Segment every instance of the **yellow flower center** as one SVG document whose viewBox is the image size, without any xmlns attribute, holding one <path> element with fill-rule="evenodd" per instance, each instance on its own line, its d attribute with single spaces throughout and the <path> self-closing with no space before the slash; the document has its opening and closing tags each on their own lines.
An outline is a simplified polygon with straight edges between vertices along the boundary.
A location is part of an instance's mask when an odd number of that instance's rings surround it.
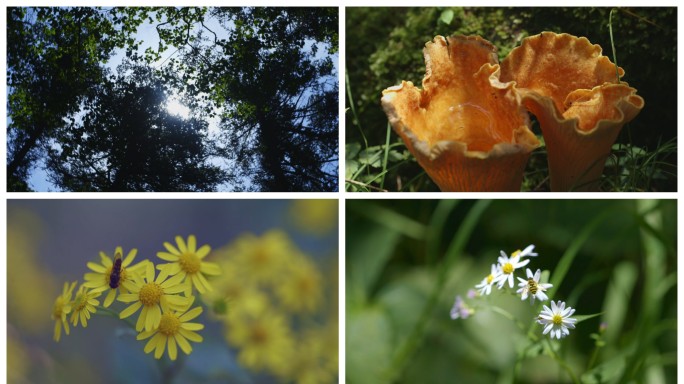
<svg viewBox="0 0 684 384">
<path fill-rule="evenodd" d="M 181 322 L 177 316 L 168 313 L 164 313 L 161 318 L 159 328 L 159 332 L 165 335 L 170 336 L 175 335 L 181 327 Z"/>
<path fill-rule="evenodd" d="M 180 266 L 186 273 L 190 274 L 194 274 L 199 272 L 201 267 L 201 262 L 199 258 L 193 253 L 185 253 L 180 256 L 179 261 Z"/>
<path fill-rule="evenodd" d="M 64 310 L 64 298 L 60 297 L 59 297 L 54 304 L 52 318 L 55 319 L 60 319 L 65 311 Z"/>
<path fill-rule="evenodd" d="M 517 251 L 513 252 L 511 256 L 512 258 L 518 256 L 521 252 L 521 250 L 515 250 Z"/>
<path fill-rule="evenodd" d="M 552 320 L 554 324 L 558 325 L 562 324 L 562 320 L 563 320 L 562 316 L 558 314 L 555 314 Z"/>
<path fill-rule="evenodd" d="M 251 341 L 257 344 L 261 344 L 265 343 L 268 339 L 268 331 L 263 325 L 256 323 L 251 328 L 250 337 Z"/>
<path fill-rule="evenodd" d="M 507 274 L 511 274 L 514 270 L 515 269 L 511 263 L 507 263 L 502 267 L 502 271 Z"/>
<path fill-rule="evenodd" d="M 77 312 L 81 310 L 86 306 L 88 298 L 86 293 L 81 293 L 75 298 L 74 302 L 74 306 L 72 306 L 72 310 L 76 311 Z"/>
<path fill-rule="evenodd" d="M 161 298 L 163 294 L 163 290 L 159 284 L 152 282 L 144 285 L 140 290 L 139 294 L 139 298 L 140 302 L 146 306 L 151 306 L 159 303 Z"/>
<path fill-rule="evenodd" d="M 492 280 L 493 282 L 494 276 L 491 274 L 487 276 L 487 284 L 491 284 Z"/>
</svg>

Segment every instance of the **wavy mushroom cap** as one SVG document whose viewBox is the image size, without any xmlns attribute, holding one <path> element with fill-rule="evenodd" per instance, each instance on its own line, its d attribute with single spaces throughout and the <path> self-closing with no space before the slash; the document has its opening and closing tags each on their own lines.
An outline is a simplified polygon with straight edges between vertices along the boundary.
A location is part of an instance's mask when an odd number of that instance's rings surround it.
<svg viewBox="0 0 684 384">
<path fill-rule="evenodd" d="M 617 80 L 624 75 L 623 69 L 615 66 L 602 52 L 601 47 L 590 43 L 586 38 L 548 32 L 528 37 L 504 59 L 501 65 L 501 81 L 514 81 L 525 106 L 539 121 L 547 148 L 552 191 L 580 191 L 597 190 L 606 159 L 609 155 L 611 147 L 623 125 L 632 120 L 644 106 L 644 100 L 626 83 Z"/>
<path fill-rule="evenodd" d="M 447 39 L 438 35 L 424 47 L 426 74 L 423 80 L 423 90 L 418 89 L 410 82 L 403 81 L 401 85 L 383 90 L 382 105 L 394 129 L 402 138 L 421 165 L 443 191 L 510 191 L 519 190 L 522 179 L 522 174 L 530 152 L 540 144 L 529 128 L 529 120 L 511 83 L 505 84 L 498 81 L 499 69 L 496 48 L 484 39 L 477 37 L 454 36 Z"/>
</svg>

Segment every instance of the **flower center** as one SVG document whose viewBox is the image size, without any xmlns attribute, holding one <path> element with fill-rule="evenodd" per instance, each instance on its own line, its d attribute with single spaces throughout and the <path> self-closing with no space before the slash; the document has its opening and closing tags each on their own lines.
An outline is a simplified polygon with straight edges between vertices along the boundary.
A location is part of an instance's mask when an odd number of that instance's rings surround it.
<svg viewBox="0 0 684 384">
<path fill-rule="evenodd" d="M 256 324 L 251 328 L 251 332 L 250 337 L 253 342 L 257 344 L 262 344 L 266 342 L 268 338 L 268 333 L 267 329 L 260 324 Z"/>
<path fill-rule="evenodd" d="M 505 266 L 502 267 L 502 271 L 507 274 L 511 274 L 514 270 L 515 269 L 513 265 L 510 262 L 503 265 Z"/>
<path fill-rule="evenodd" d="M 491 274 L 487 276 L 487 284 L 491 284 L 494 278 L 495 277 Z"/>
<path fill-rule="evenodd" d="M 552 320 L 554 324 L 558 325 L 562 324 L 562 320 L 563 320 L 562 316 L 558 314 L 555 314 Z"/>
<path fill-rule="evenodd" d="M 521 252 L 521 250 L 515 250 L 517 251 L 513 252 L 511 256 L 512 258 L 518 256 Z"/>
<path fill-rule="evenodd" d="M 139 298 L 140 302 L 146 306 L 151 306 L 159 303 L 162 295 L 163 295 L 163 291 L 159 284 L 152 282 L 144 285 L 140 290 L 139 294 Z"/>
<path fill-rule="evenodd" d="M 177 316 L 168 313 L 164 313 L 161 318 L 159 327 L 159 331 L 163 334 L 168 336 L 175 335 L 178 331 L 180 329 L 181 323 Z"/>
<path fill-rule="evenodd" d="M 199 258 L 193 253 L 185 253 L 180 256 L 179 261 L 180 266 L 186 273 L 190 274 L 194 274 L 200 271 L 201 263 Z"/>
<path fill-rule="evenodd" d="M 81 310 L 86 306 L 87 302 L 87 294 L 83 293 L 81 293 L 75 298 L 74 303 L 78 305 L 73 307 L 73 310 L 77 312 Z"/>
<path fill-rule="evenodd" d="M 64 311 L 63 312 L 64 304 L 64 299 L 60 296 L 55 303 L 55 304 L 53 308 L 53 319 L 57 319 L 61 318 L 62 315 Z"/>
</svg>

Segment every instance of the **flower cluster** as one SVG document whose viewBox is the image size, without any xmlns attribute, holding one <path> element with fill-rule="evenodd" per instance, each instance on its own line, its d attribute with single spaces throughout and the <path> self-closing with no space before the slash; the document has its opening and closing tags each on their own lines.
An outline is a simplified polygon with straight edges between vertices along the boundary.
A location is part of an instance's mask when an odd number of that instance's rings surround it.
<svg viewBox="0 0 684 384">
<path fill-rule="evenodd" d="M 209 244 L 197 248 L 195 235 L 190 235 L 186 241 L 180 236 L 176 236 L 176 246 L 167 242 L 163 244 L 166 251 L 156 253 L 159 258 L 169 262 L 156 266 L 150 259 L 133 264 L 138 249 L 131 249 L 125 256 L 122 247 L 116 247 L 113 258 L 100 251 L 100 263 L 90 262 L 86 264 L 91 272 L 85 273 L 84 279 L 72 301 L 72 294 L 78 282 L 65 283 L 62 292 L 55 301 L 52 317 L 55 321 L 54 339 L 59 342 L 62 328 L 69 334 L 69 321 L 74 327 L 79 323 L 85 328 L 92 314 L 101 311 L 125 319 L 139 313 L 134 328 L 138 332 L 137 340 L 149 339 L 144 347 L 145 354 L 154 351 L 155 358 L 160 359 L 166 349 L 170 360 L 176 360 L 178 347 L 186 354 L 193 352 L 189 341 L 202 342 L 202 337 L 196 332 L 204 328 L 203 324 L 190 322 L 203 312 L 201 305 L 190 309 L 195 301 L 194 292 L 203 293 L 213 290 L 206 277 L 222 275 L 219 265 L 203 260 L 211 251 Z M 129 305 L 118 313 L 108 309 L 115 300 Z M 101 307 L 98 298 L 107 292 Z"/>
<path fill-rule="evenodd" d="M 518 279 L 518 289 L 515 293 L 524 301 L 529 298 L 531 305 L 537 300 L 543 302 L 549 299 L 546 292 L 553 285 L 541 282 L 541 270 L 537 269 L 534 274 L 530 268 L 526 268 L 526 278 L 515 277 L 515 272 L 530 264 L 530 259 L 525 257 L 535 257 L 539 255 L 534 252 L 534 245 L 530 245 L 523 250 L 517 250 L 509 256 L 502 251 L 497 263 L 491 265 L 490 272 L 475 288 L 480 296 L 487 296 L 491 294 L 493 285 L 499 290 L 514 287 L 514 278 Z M 542 311 L 537 318 L 538 323 L 544 325 L 543 334 L 550 334 L 551 338 L 561 339 L 569 334 L 569 328 L 575 328 L 576 319 L 570 318 L 575 311 L 560 300 L 556 302 L 551 301 L 551 308 L 544 305 Z M 465 319 L 476 312 L 458 295 L 450 313 L 452 319 L 460 318 Z"/>
<path fill-rule="evenodd" d="M 314 258 L 303 252 L 284 231 L 278 229 L 268 231 L 261 235 L 245 234 L 215 252 L 216 259 L 224 271 L 223 275 L 214 281 L 214 290 L 202 296 L 216 318 L 223 322 L 225 337 L 229 345 L 237 349 L 238 360 L 242 366 L 259 373 L 268 373 L 285 382 L 310 383 L 331 383 L 337 381 L 338 359 L 337 270 L 337 262 L 328 266 L 329 275 L 323 273 L 323 262 L 333 258 Z"/>
</svg>

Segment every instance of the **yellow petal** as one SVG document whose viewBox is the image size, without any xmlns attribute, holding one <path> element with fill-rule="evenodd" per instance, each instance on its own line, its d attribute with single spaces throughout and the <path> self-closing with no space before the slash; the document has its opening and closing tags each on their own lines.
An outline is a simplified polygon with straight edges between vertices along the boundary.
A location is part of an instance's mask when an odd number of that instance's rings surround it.
<svg viewBox="0 0 684 384">
<path fill-rule="evenodd" d="M 61 335 L 61 323 L 58 319 L 55 323 L 54 332 L 54 340 L 57 342 L 59 342 Z"/>
<path fill-rule="evenodd" d="M 147 312 L 145 320 L 145 330 L 150 330 L 154 329 L 155 312 L 156 313 L 160 312 L 158 304 L 150 307 L 145 307 L 147 308 Z"/>
<path fill-rule="evenodd" d="M 150 331 L 144 331 L 139 333 L 136 337 L 137 340 L 143 340 L 148 338 L 158 332 L 156 331 L 158 330 L 154 330 Z"/>
<path fill-rule="evenodd" d="M 121 320 L 130 316 L 138 310 L 142 305 L 140 302 L 136 302 L 128 307 L 119 314 Z"/>
<path fill-rule="evenodd" d="M 188 355 L 192 352 L 192 348 L 188 341 L 183 336 L 179 334 L 175 334 L 174 337 L 178 345 L 186 355 Z"/>
<path fill-rule="evenodd" d="M 113 263 L 112 259 L 103 252 L 100 252 L 99 254 L 101 259 L 101 263 L 102 263 L 104 267 L 108 268 L 112 266 L 113 264 Z"/>
<path fill-rule="evenodd" d="M 118 297 L 118 301 L 122 302 L 127 303 L 135 301 L 139 299 L 139 295 L 137 294 L 132 294 L 128 293 L 130 294 L 120 294 Z"/>
<path fill-rule="evenodd" d="M 198 277 L 198 274 L 192 274 L 191 277 L 193 284 L 198 291 L 202 294 L 206 293 L 206 290 L 202 283 L 200 281 Z"/>
<path fill-rule="evenodd" d="M 154 282 L 155 276 L 155 271 L 153 263 L 148 263 L 146 267 L 145 275 L 147 283 L 151 282 Z"/>
<path fill-rule="evenodd" d="M 196 256 L 200 259 L 202 259 L 204 258 L 210 253 L 211 249 L 212 248 L 208 245 L 204 245 L 196 252 Z"/>
<path fill-rule="evenodd" d="M 202 262 L 201 265 L 200 271 L 205 274 L 214 276 L 219 275 L 222 273 L 221 269 L 219 265 L 215 263 L 206 262 Z"/>
<path fill-rule="evenodd" d="M 87 262 L 87 267 L 93 271 L 102 274 L 104 273 L 108 270 L 104 266 L 93 262 Z"/>
<path fill-rule="evenodd" d="M 164 242 L 163 244 L 167 251 L 172 254 L 176 255 L 180 255 L 180 254 L 179 250 L 175 248 L 172 244 L 168 242 Z"/>
<path fill-rule="evenodd" d="M 181 253 L 187 253 L 187 248 L 184 239 L 180 236 L 176 236 L 175 239 L 177 243 L 179 249 Z"/>
<path fill-rule="evenodd" d="M 203 309 L 201 308 L 203 307 L 196 307 L 179 317 L 180 322 L 186 322 L 191 320 L 195 318 L 201 314 Z"/>
<path fill-rule="evenodd" d="M 142 310 L 140 314 L 136 323 L 136 331 L 140 332 L 144 329 L 145 323 L 148 313 L 148 307 L 146 306 L 142 306 Z"/>
<path fill-rule="evenodd" d="M 116 289 L 110 289 L 105 299 L 103 306 L 106 308 L 110 306 L 113 302 L 116 296 Z"/>
<path fill-rule="evenodd" d="M 172 361 L 175 361 L 177 357 L 177 349 L 176 345 L 175 338 L 171 336 L 168 337 L 168 348 L 169 356 Z"/>
<path fill-rule="evenodd" d="M 187 339 L 194 342 L 202 342 L 203 338 L 198 334 L 189 330 L 187 330 L 182 327 L 178 330 L 179 333 Z"/>
<path fill-rule="evenodd" d="M 175 276 L 167 280 L 160 284 L 162 288 L 166 288 L 170 287 L 175 286 L 181 283 L 184 277 L 181 275 L 175 275 Z"/>
<path fill-rule="evenodd" d="M 190 331 L 196 331 L 204 329 L 204 325 L 200 323 L 183 323 L 182 325 L 181 323 L 181 328 Z"/>
<path fill-rule="evenodd" d="M 157 255 L 160 259 L 168 261 L 173 262 L 177 261 L 179 258 L 178 256 L 170 253 L 164 252 L 158 252 Z"/>
<path fill-rule="evenodd" d="M 196 238 L 194 235 L 190 235 L 188 238 L 187 249 L 189 254 L 190 253 L 194 253 L 196 249 Z"/>
<path fill-rule="evenodd" d="M 157 344 L 159 337 L 161 337 L 161 334 L 157 333 L 156 335 L 149 340 L 146 344 L 144 348 L 144 352 L 146 353 L 150 353 L 153 349 L 154 350 Z"/>
<path fill-rule="evenodd" d="M 131 249 L 125 259 L 123 260 L 122 265 L 125 267 L 129 266 L 133 261 L 135 257 L 137 254 L 137 249 L 133 248 L 135 249 Z"/>
<path fill-rule="evenodd" d="M 206 279 L 201 273 L 198 273 L 197 275 L 198 279 L 207 291 L 211 291 L 213 290 L 211 286 Z"/>
<path fill-rule="evenodd" d="M 162 335 L 157 341 L 156 345 L 155 356 L 156 359 L 160 359 L 163 353 L 167 337 Z"/>
</svg>

